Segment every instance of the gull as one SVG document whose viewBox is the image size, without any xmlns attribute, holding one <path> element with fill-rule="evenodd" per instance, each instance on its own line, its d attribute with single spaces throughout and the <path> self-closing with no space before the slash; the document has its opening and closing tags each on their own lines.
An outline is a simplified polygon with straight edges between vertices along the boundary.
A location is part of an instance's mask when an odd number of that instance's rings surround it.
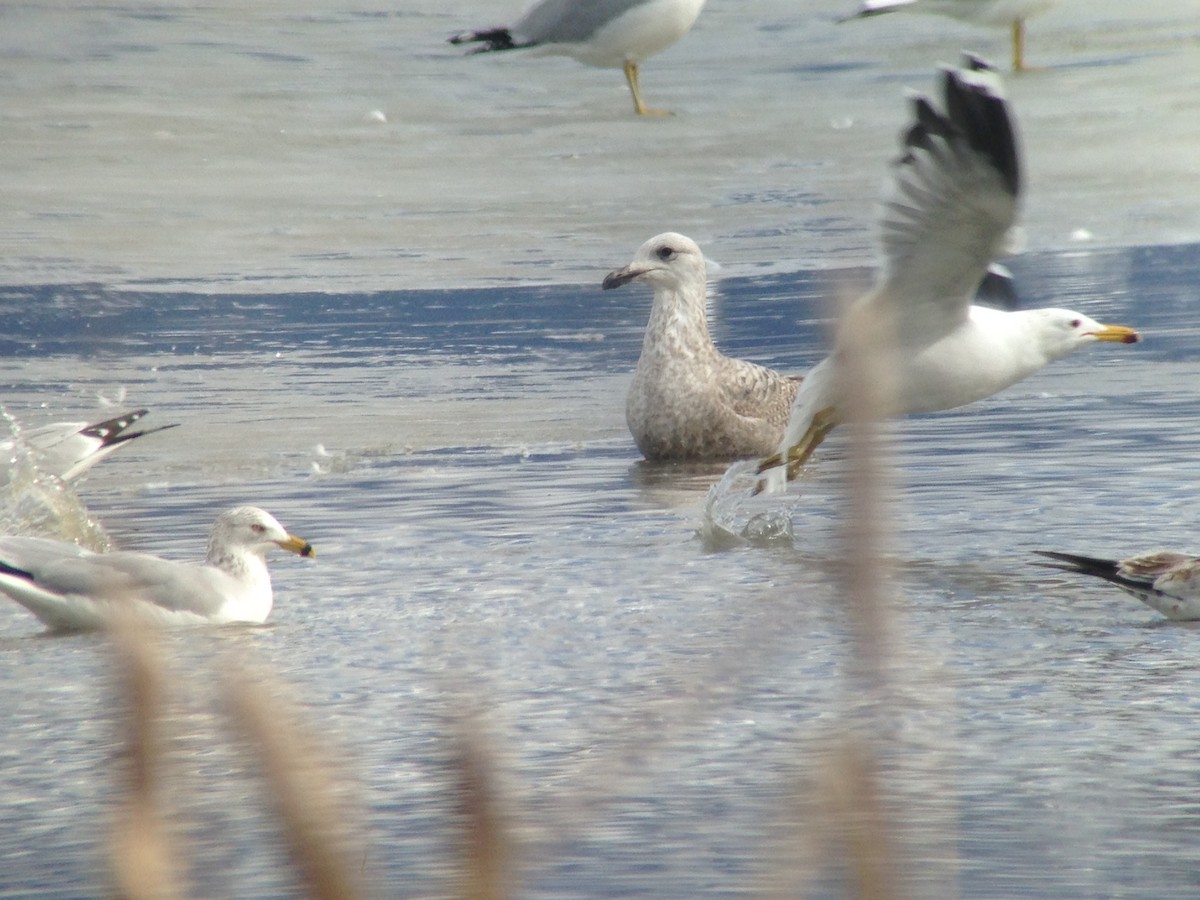
<svg viewBox="0 0 1200 900">
<path fill-rule="evenodd" d="M 1172 620 L 1183 621 L 1200 619 L 1200 557 L 1172 551 L 1155 551 L 1119 560 L 1108 559 L 1051 551 L 1033 551 L 1039 555 L 1059 561 L 1062 565 L 1043 563 L 1045 567 L 1097 577 L 1112 583 Z"/>
<path fill-rule="evenodd" d="M 1024 59 L 1025 23 L 1027 19 L 1043 12 L 1053 5 L 1056 0 L 864 0 L 856 12 L 844 17 L 840 21 L 904 10 L 935 13 L 975 24 L 1010 27 L 1012 38 L 1012 67 L 1014 72 L 1026 71 Z"/>
<path fill-rule="evenodd" d="M 177 427 L 177 423 L 136 431 L 128 431 L 130 427 L 149 412 L 145 409 L 139 409 L 99 422 L 57 422 L 22 431 L 17 438 L 0 441 L 0 453 L 10 454 L 19 445 L 29 448 L 37 469 L 68 482 L 76 480 L 102 459 L 137 438 L 170 428 Z"/>
<path fill-rule="evenodd" d="M 639 449 L 648 460 L 727 460 L 767 454 L 779 444 L 800 381 L 762 366 L 723 355 L 712 342 L 707 325 L 706 264 L 700 248 L 688 237 L 675 233 L 664 233 L 645 241 L 630 264 L 605 276 L 602 286 L 606 291 L 634 281 L 645 281 L 654 288 L 654 299 L 640 357 L 626 399 L 626 421 Z"/>
<path fill-rule="evenodd" d="M 308 541 L 288 533 L 272 515 L 254 506 L 241 506 L 220 513 L 211 530 L 206 559 L 202 565 L 177 562 L 143 553 L 123 551 L 96 553 L 67 542 L 31 537 L 0 537 L 0 590 L 30 611 L 50 629 L 62 631 L 105 628 L 115 616 L 130 614 L 165 625 L 264 623 L 272 609 L 273 595 L 265 553 L 276 546 L 307 558 L 316 553 Z"/>
<path fill-rule="evenodd" d="M 967 56 L 962 69 L 946 68 L 942 71 L 945 113 L 923 95 L 912 98 L 914 118 L 904 137 L 904 152 L 895 164 L 890 193 L 884 201 L 881 226 L 884 260 L 874 289 L 851 304 L 841 323 L 833 351 L 806 375 L 798 392 L 779 451 L 761 462 L 758 470 L 769 474 L 760 488 L 777 490 L 794 477 L 829 431 L 844 420 L 845 344 L 853 345 L 864 321 L 894 322 L 894 369 L 886 415 L 921 413 L 952 409 L 990 396 L 1084 346 L 1097 342 L 1137 343 L 1141 336 L 1129 327 L 1101 324 L 1079 312 L 1054 308 L 1007 311 L 971 304 L 972 296 L 993 259 L 1004 249 L 1006 235 L 1015 220 L 1020 180 L 1020 164 L 1013 123 L 994 72 L 982 60 Z"/>
<path fill-rule="evenodd" d="M 647 108 L 642 99 L 639 86 L 639 64 L 645 59 L 666 49 L 685 35 L 697 19 L 706 0 L 542 0 L 531 8 L 512 26 L 460 33 L 448 39 L 453 45 L 480 43 L 473 53 L 531 48 L 534 55 L 566 55 L 588 65 L 604 68 L 623 68 L 638 115 L 665 115 L 666 111 Z"/>
</svg>

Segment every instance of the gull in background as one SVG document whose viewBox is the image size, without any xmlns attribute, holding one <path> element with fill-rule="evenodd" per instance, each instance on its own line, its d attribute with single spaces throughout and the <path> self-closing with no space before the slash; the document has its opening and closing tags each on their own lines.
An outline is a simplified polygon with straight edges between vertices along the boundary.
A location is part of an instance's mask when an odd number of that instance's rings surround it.
<svg viewBox="0 0 1200 900">
<path fill-rule="evenodd" d="M 513 25 L 457 34 L 448 39 L 454 45 L 480 43 L 473 53 L 528 49 L 535 55 L 566 55 L 588 65 L 604 68 L 623 68 L 638 115 L 664 115 L 666 111 L 648 108 L 642 100 L 639 83 L 639 65 L 643 60 L 664 50 L 684 36 L 697 20 L 706 0 L 542 0 L 531 8 Z"/>
<path fill-rule="evenodd" d="M 856 12 L 844 17 L 840 21 L 905 10 L 938 14 L 975 24 L 991 26 L 1003 26 L 1011 28 L 1012 44 L 1012 66 L 1014 73 L 1027 70 L 1024 59 L 1025 35 L 1025 23 L 1027 19 L 1045 11 L 1052 6 L 1055 0 L 864 0 Z"/>
<path fill-rule="evenodd" d="M 145 409 L 139 409 L 101 422 L 58 422 L 20 431 L 17 437 L 0 441 L 0 453 L 10 454 L 19 446 L 27 447 L 31 451 L 34 463 L 39 471 L 53 475 L 69 483 L 79 478 L 105 457 L 137 438 L 177 426 L 177 423 L 134 431 L 127 430 L 149 412 Z"/>
<path fill-rule="evenodd" d="M 662 233 L 645 242 L 629 265 L 606 276 L 601 286 L 607 291 L 637 280 L 652 285 L 654 298 L 640 356 L 626 399 L 626 421 L 639 449 L 648 460 L 728 460 L 767 454 L 778 445 L 801 380 L 752 363 L 723 355 L 713 343 L 708 329 L 706 264 L 701 249 L 688 237 L 675 233 Z"/>
<path fill-rule="evenodd" d="M 1172 551 L 1155 551 L 1119 560 L 1108 559 L 1051 551 L 1033 551 L 1039 555 L 1058 561 L 1061 565 L 1046 563 L 1038 564 L 1046 567 L 1100 578 L 1115 585 L 1173 621 L 1187 621 L 1200 619 L 1200 557 Z"/>
<path fill-rule="evenodd" d="M 841 322 L 833 351 L 803 378 L 779 451 L 759 464 L 759 472 L 768 474 L 760 489 L 779 490 L 796 475 L 822 440 L 845 416 L 843 341 L 853 342 L 860 324 L 877 320 L 893 326 L 894 367 L 885 415 L 946 411 L 990 396 L 1082 347 L 1097 342 L 1135 343 L 1141 338 L 1132 328 L 1102 324 L 1080 313 L 1058 308 L 1006 311 L 972 304 L 972 299 L 991 262 L 1001 253 L 1016 215 L 1021 167 L 1012 118 L 995 74 L 982 60 L 967 56 L 962 69 L 946 68 L 942 73 L 945 113 L 924 96 L 913 97 L 913 121 L 905 133 L 903 154 L 895 164 L 889 197 L 885 197 L 881 225 L 884 260 L 874 289 L 851 304 Z"/>
<path fill-rule="evenodd" d="M 0 537 L 0 591 L 26 608 L 53 631 L 90 630 L 106 627 L 116 616 L 129 614 L 165 625 L 245 623 L 262 624 L 273 606 L 273 593 L 265 555 L 274 546 L 310 558 L 316 554 L 309 542 L 287 532 L 273 516 L 258 507 L 242 506 L 220 513 L 212 528 L 204 564 L 174 562 L 144 553 L 121 551 L 96 553 L 67 542 L 31 537 Z"/>
</svg>

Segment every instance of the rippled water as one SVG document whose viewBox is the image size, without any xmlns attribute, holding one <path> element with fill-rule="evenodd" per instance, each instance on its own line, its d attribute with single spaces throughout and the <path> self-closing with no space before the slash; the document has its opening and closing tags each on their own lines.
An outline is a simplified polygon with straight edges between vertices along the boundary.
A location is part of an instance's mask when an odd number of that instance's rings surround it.
<svg viewBox="0 0 1200 900">
<path fill-rule="evenodd" d="M 874 706 L 854 691 L 855 647 L 839 582 L 845 436 L 835 435 L 788 503 L 794 543 L 712 549 L 698 537 L 706 495 L 722 467 L 653 467 L 639 461 L 621 420 L 623 389 L 636 357 L 648 302 L 642 290 L 607 292 L 586 286 L 488 291 L 226 296 L 124 293 L 67 286 L 6 289 L 0 303 L 7 322 L 2 364 L 9 410 L 29 425 L 52 416 L 46 386 L 82 405 L 120 385 L 157 420 L 182 423 L 117 454 L 80 486 L 81 500 L 119 546 L 194 556 L 216 509 L 250 499 L 318 546 L 317 561 L 277 560 L 277 605 L 268 628 L 171 635 L 166 656 L 178 679 L 167 770 L 193 881 L 207 897 L 287 894 L 292 884 L 252 761 L 237 750 L 215 683 L 232 656 L 279 677 L 332 746 L 362 808 L 367 878 L 385 894 L 443 894 L 456 867 L 453 738 L 465 716 L 485 732 L 521 844 L 518 883 L 521 896 L 758 894 L 794 873 L 819 896 L 841 882 L 812 794 L 827 764 L 826 748 Z M 1198 676 L 1191 626 L 1168 623 L 1120 592 L 1035 568 L 1030 550 L 1052 548 L 1118 553 L 1158 545 L 1193 546 L 1190 510 L 1200 472 L 1191 440 L 1197 418 L 1194 300 L 1197 246 L 1072 255 L 1026 255 L 1013 262 L 1024 295 L 1144 328 L 1144 345 L 1088 348 L 999 396 L 959 413 L 908 420 L 895 426 L 894 577 L 888 589 L 902 624 L 892 702 L 874 721 L 884 732 L 882 783 L 896 803 L 906 877 L 924 894 L 1073 896 L 1194 895 L 1199 831 L 1193 766 Z M 0 839 L 9 895 L 73 896 L 99 892 L 121 740 L 111 652 L 102 636 L 47 637 L 22 609 L 2 608 L 0 634 L 5 731 L 0 787 L 7 822 Z M 818 275 L 721 281 L 714 331 L 724 348 L 790 370 L 820 355 L 825 310 L 840 285 Z"/>
<path fill-rule="evenodd" d="M 657 230 L 683 230 L 727 266 L 713 305 L 715 337 L 727 352 L 798 372 L 820 357 L 832 300 L 869 279 L 872 208 L 904 114 L 904 89 L 930 90 L 932 67 L 967 46 L 1004 59 L 1005 34 L 922 15 L 835 26 L 847 4 L 712 0 L 691 36 L 643 68 L 646 99 L 678 115 L 638 122 L 619 76 L 560 60 L 461 58 L 444 36 L 508 16 L 497 2 L 413 0 L 402 8 L 218 2 L 0 5 L 0 240 L 0 404 L 22 426 L 145 405 L 151 423 L 181 425 L 122 450 L 71 493 L 18 466 L 0 492 L 3 521 L 181 558 L 197 555 L 218 509 L 255 501 L 317 546 L 317 560 L 276 560 L 277 604 L 267 628 L 180 632 L 164 638 L 170 686 L 163 804 L 196 897 L 298 894 L 258 766 L 230 721 L 223 678 L 243 671 L 291 696 L 351 787 L 365 879 L 382 896 L 447 896 L 461 867 L 457 736 L 472 732 L 488 756 L 513 839 L 515 897 L 842 895 L 848 878 L 828 797 L 851 734 L 872 736 L 896 833 L 895 879 L 917 896 L 1194 897 L 1200 888 L 1195 627 L 1168 622 L 1120 592 L 1033 566 L 1035 548 L 1121 553 L 1157 546 L 1194 547 L 1197 453 L 1198 118 L 1191 81 L 1198 27 L 1192 0 L 1062 2 L 1030 26 L 1028 57 L 1049 68 L 1007 81 L 1027 152 L 1026 248 L 1012 263 L 1025 303 L 1065 305 L 1145 332 L 1144 345 L 1090 348 L 973 408 L 894 424 L 889 596 L 897 621 L 886 687 L 867 690 L 843 581 L 847 436 L 835 433 L 787 499 L 763 501 L 790 516 L 793 540 L 753 543 L 702 538 L 707 496 L 723 467 L 654 467 L 639 461 L 623 422 L 623 400 L 650 303 L 642 287 L 603 293 L 597 283 Z M 123 697 L 106 637 L 46 635 L 23 609 L 0 605 L 0 896 L 78 897 L 105 894 L 112 816 L 124 773 Z"/>
</svg>

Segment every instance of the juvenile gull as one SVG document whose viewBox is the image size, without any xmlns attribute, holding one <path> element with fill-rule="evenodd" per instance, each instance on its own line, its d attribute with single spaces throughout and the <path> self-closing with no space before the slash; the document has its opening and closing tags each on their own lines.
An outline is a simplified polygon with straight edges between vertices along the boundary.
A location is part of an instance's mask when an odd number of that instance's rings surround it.
<svg viewBox="0 0 1200 900">
<path fill-rule="evenodd" d="M 136 438 L 178 426 L 171 424 L 129 432 L 130 427 L 149 412 L 145 409 L 140 409 L 100 422 L 58 422 L 19 432 L 19 443 L 32 451 L 34 461 L 39 471 L 51 474 L 68 482 L 77 479 L 108 455 Z M 9 454 L 18 446 L 14 439 L 0 440 L 0 453 Z"/>
<path fill-rule="evenodd" d="M 723 355 L 712 342 L 707 325 L 706 265 L 701 250 L 691 239 L 676 233 L 663 233 L 645 242 L 627 267 L 610 273 L 602 283 L 606 291 L 633 281 L 647 281 L 654 289 L 653 304 L 640 356 L 626 402 L 626 421 L 640 451 L 649 460 L 729 460 L 768 453 L 779 444 L 800 379 L 786 376 L 765 367 Z"/>
<path fill-rule="evenodd" d="M 1051 7 L 1056 0 L 864 0 L 856 11 L 841 21 L 904 10 L 939 14 L 971 23 L 992 26 L 1005 26 L 1011 28 L 1012 44 L 1012 67 L 1014 72 L 1024 71 L 1025 21 Z"/>
<path fill-rule="evenodd" d="M 253 506 L 242 506 L 220 513 L 212 529 L 204 564 L 179 563 L 143 553 L 125 552 L 94 553 L 71 543 L 31 537 L 0 537 L 0 590 L 30 611 L 53 630 L 85 630 L 105 627 L 113 616 L 127 612 L 167 625 L 218 624 L 237 622 L 262 623 L 268 618 L 274 600 L 265 554 L 274 546 L 309 558 L 315 555 L 309 542 L 288 533 L 272 515 Z"/>
<path fill-rule="evenodd" d="M 1093 342 L 1136 343 L 1140 335 L 1130 328 L 1101 324 L 1077 312 L 1054 308 L 1006 311 L 971 304 L 971 299 L 991 261 L 1000 253 L 1016 213 L 1021 168 L 1012 120 L 994 74 L 981 61 L 968 57 L 963 70 L 944 69 L 945 113 L 936 110 L 927 97 L 913 97 L 914 121 L 905 134 L 903 154 L 897 162 L 882 215 L 883 264 L 874 290 L 852 303 L 841 323 L 833 351 L 804 377 L 778 452 L 759 464 L 768 477 L 763 487 L 779 489 L 796 474 L 831 429 L 844 419 L 842 342 L 854 339 L 856 323 L 878 319 L 894 324 L 895 371 L 887 414 L 934 412 L 958 407 L 988 397 L 1036 372 L 1049 363 Z"/>
<path fill-rule="evenodd" d="M 693 26 L 706 0 L 542 0 L 531 8 L 512 26 L 460 33 L 448 39 L 453 44 L 481 43 L 474 53 L 531 48 L 534 55 L 565 55 L 591 66 L 623 69 L 631 92 L 636 112 L 640 115 L 663 115 L 666 111 L 646 108 L 641 96 L 639 84 L 639 64 L 645 59 L 666 49 L 686 34 Z"/>
<path fill-rule="evenodd" d="M 1058 561 L 1064 565 L 1042 564 L 1049 567 L 1096 577 L 1112 583 L 1172 620 L 1184 621 L 1200 619 L 1200 557 L 1172 551 L 1155 551 L 1124 559 L 1116 560 L 1050 551 L 1034 551 L 1040 555 Z"/>
</svg>

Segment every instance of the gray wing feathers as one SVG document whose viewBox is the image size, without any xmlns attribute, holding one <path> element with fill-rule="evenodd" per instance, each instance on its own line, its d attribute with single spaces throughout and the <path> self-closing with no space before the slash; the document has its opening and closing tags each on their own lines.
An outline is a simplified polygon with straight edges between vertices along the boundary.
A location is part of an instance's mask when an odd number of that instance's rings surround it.
<svg viewBox="0 0 1200 900">
<path fill-rule="evenodd" d="M 606 24 L 631 9 L 644 4 L 648 0 L 547 0 L 532 9 L 509 29 L 524 41 L 536 44 L 547 43 L 579 43 L 589 38 Z"/>
</svg>

